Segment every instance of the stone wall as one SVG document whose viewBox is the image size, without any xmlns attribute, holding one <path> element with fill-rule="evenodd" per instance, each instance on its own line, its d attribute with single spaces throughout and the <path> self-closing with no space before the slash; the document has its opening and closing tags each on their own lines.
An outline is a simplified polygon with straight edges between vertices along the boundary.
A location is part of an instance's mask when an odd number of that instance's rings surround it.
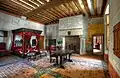
<svg viewBox="0 0 120 78">
<path fill-rule="evenodd" d="M 81 15 L 77 15 L 79 16 L 75 16 L 63 18 L 59 20 L 59 36 L 68 36 L 68 32 L 71 32 L 70 36 L 71 35 L 72 36 L 79 35 L 83 35 L 83 16 Z"/>
<path fill-rule="evenodd" d="M 50 25 L 46 25 L 45 28 L 45 46 L 48 47 L 49 46 L 48 42 L 49 44 L 49 39 L 57 39 L 58 37 L 58 30 L 59 24 L 52 24 Z"/>
<path fill-rule="evenodd" d="M 39 30 L 43 31 L 42 34 L 43 35 L 44 35 L 44 25 L 39 23 L 37 23 L 30 21 L 17 17 L 13 16 L 0 12 L 0 29 L 3 30 L 8 30 L 8 31 L 20 28 L 27 28 L 32 29 Z"/>
<path fill-rule="evenodd" d="M 10 31 L 15 29 L 22 28 L 27 28 L 36 30 L 40 30 L 43 31 L 41 35 L 44 36 L 44 25 L 39 23 L 37 23 L 30 21 L 17 17 L 10 15 L 0 12 L 0 30 L 4 30 L 8 31 L 8 37 L 4 37 L 3 41 L 4 39 L 4 43 L 5 41 L 7 45 L 8 43 L 7 48 L 8 49 L 12 48 L 11 47 L 12 41 L 12 31 Z"/>
<path fill-rule="evenodd" d="M 110 41 L 109 54 L 109 61 L 112 65 L 115 70 L 118 74 L 120 77 L 120 58 L 119 58 L 115 55 L 114 55 L 113 51 L 114 45 L 113 32 L 113 28 L 116 24 L 120 22 L 120 0 L 111 0 L 109 1 L 110 7 Z M 111 75 L 113 74 L 112 72 Z"/>
<path fill-rule="evenodd" d="M 58 36 L 58 29 L 59 25 L 57 24 L 53 24 L 49 25 L 46 25 L 45 27 L 46 31 L 45 32 L 46 38 L 51 39 L 56 39 Z"/>
</svg>

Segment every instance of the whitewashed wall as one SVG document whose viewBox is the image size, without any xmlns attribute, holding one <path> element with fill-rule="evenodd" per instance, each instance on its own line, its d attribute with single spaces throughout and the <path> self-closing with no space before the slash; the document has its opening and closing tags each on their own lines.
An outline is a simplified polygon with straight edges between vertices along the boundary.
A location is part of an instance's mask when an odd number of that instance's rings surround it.
<svg viewBox="0 0 120 78">
<path fill-rule="evenodd" d="M 110 7 L 109 5 L 110 9 L 110 40 L 109 53 L 109 60 L 112 65 L 116 71 L 119 75 L 120 77 L 120 58 L 118 58 L 115 54 L 114 56 L 113 50 L 114 46 L 113 42 L 114 44 L 113 33 L 113 29 L 116 24 L 120 22 L 120 0 L 110 0 L 109 4 L 110 2 Z"/>
<path fill-rule="evenodd" d="M 0 31 L 0 36 L 4 36 L 4 35 L 3 31 Z M 0 37 L 0 42 L 3 42 L 4 40 L 4 38 L 2 37 Z"/>
<path fill-rule="evenodd" d="M 25 28 L 37 30 L 41 30 L 42 31 L 41 35 L 44 35 L 44 25 L 39 23 L 37 23 L 30 21 L 20 18 L 13 16 L 0 12 L 0 30 L 4 30 L 8 31 L 8 37 L 4 37 L 3 42 L 6 42 L 7 46 L 6 48 L 9 49 L 11 48 L 12 38 L 12 34 L 11 30 L 22 28 Z"/>
<path fill-rule="evenodd" d="M 68 31 L 71 31 L 71 36 L 75 36 L 76 35 L 81 37 L 80 42 L 80 54 L 83 55 L 81 54 L 86 54 L 86 49 L 85 42 L 87 37 L 88 27 L 88 17 L 86 16 L 81 15 L 77 15 L 77 16 L 68 17 L 60 19 L 59 22 L 59 36 L 61 37 L 68 36 Z"/>
<path fill-rule="evenodd" d="M 83 31 L 82 33 L 83 29 L 82 31 L 83 25 L 83 16 L 82 15 L 78 15 L 76 16 L 68 17 L 60 19 L 59 22 L 59 36 L 68 36 L 68 31 L 71 31 L 71 35 L 83 35 Z"/>
<path fill-rule="evenodd" d="M 44 25 L 42 24 L 37 23 L 30 21 L 20 18 L 13 16 L 5 14 L 0 12 L 0 29 L 3 30 L 9 30 L 7 31 L 16 29 L 21 28 L 27 28 L 32 29 L 39 30 L 43 31 L 42 34 L 43 35 L 44 35 Z"/>
<path fill-rule="evenodd" d="M 58 36 L 58 29 L 59 25 L 57 24 L 52 24 L 50 25 L 46 25 L 46 32 L 45 33 L 47 38 L 50 39 L 56 39 Z"/>
<path fill-rule="evenodd" d="M 60 19 L 59 22 L 59 30 L 66 29 L 72 29 L 83 28 L 83 19 L 82 21 L 83 16 L 82 15 L 78 15 L 76 16 L 68 17 Z"/>
<path fill-rule="evenodd" d="M 104 24 L 104 18 L 102 17 L 98 17 L 96 18 L 90 18 L 88 23 L 91 24 Z"/>
</svg>

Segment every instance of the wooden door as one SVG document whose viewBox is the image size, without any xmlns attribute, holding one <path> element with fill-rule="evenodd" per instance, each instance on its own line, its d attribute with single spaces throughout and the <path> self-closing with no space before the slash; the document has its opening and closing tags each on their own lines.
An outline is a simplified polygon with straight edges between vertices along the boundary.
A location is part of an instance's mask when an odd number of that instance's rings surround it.
<svg viewBox="0 0 120 78">
<path fill-rule="evenodd" d="M 114 48 L 113 51 L 114 49 L 114 54 L 119 57 L 120 57 L 120 21 L 114 28 Z"/>
<path fill-rule="evenodd" d="M 44 36 L 40 36 L 40 49 L 44 49 Z"/>
</svg>

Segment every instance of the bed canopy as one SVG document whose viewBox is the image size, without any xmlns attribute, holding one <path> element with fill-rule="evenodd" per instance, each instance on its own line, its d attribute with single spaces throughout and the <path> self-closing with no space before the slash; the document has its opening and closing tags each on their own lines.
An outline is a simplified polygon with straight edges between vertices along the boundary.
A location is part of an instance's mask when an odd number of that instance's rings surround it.
<svg viewBox="0 0 120 78">
<path fill-rule="evenodd" d="M 19 29 L 17 29 L 12 31 L 13 35 L 13 36 L 12 51 L 17 54 L 24 56 L 25 55 L 29 52 L 38 52 L 40 48 L 39 45 L 40 33 L 41 35 L 42 31 L 30 29 L 22 28 Z"/>
</svg>

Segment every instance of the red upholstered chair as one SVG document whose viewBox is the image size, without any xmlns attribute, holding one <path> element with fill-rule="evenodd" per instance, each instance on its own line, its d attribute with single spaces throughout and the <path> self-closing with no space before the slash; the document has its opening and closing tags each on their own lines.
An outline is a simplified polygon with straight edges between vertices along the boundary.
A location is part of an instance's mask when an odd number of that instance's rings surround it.
<svg viewBox="0 0 120 78">
<path fill-rule="evenodd" d="M 8 49 L 7 51 L 6 49 L 6 45 L 3 41 L 1 44 L 0 42 L 0 56 L 8 55 L 9 53 Z"/>
</svg>

